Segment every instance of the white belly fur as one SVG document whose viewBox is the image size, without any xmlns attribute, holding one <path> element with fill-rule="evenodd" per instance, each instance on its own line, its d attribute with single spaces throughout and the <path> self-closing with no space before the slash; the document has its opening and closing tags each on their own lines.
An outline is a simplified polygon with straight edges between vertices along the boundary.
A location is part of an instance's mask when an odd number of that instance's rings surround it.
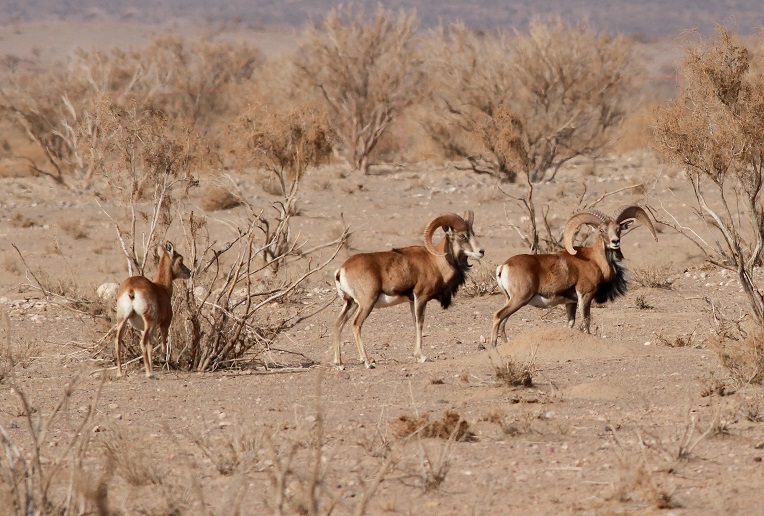
<svg viewBox="0 0 764 516">
<path fill-rule="evenodd" d="M 387 307 L 396 305 L 408 300 L 408 298 L 404 296 L 393 296 L 382 293 L 378 298 L 374 306 L 377 307 Z"/>
<path fill-rule="evenodd" d="M 536 295 L 527 303 L 532 306 L 542 308 L 548 308 L 556 306 L 560 304 L 569 303 L 573 302 L 569 299 L 561 296 L 559 296 L 552 298 L 546 298 L 540 295 Z"/>
</svg>

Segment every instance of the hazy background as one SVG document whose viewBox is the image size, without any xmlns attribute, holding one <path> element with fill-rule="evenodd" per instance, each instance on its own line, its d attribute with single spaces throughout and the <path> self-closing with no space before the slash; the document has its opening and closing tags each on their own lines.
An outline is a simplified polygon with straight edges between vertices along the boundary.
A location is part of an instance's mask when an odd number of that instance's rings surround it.
<svg viewBox="0 0 764 516">
<path fill-rule="evenodd" d="M 555 14 L 573 20 L 588 20 L 597 27 L 619 32 L 639 34 L 649 38 L 670 36 L 687 29 L 697 28 L 704 33 L 710 33 L 716 23 L 722 23 L 742 34 L 752 33 L 762 26 L 764 11 L 761 0 L 640 0 L 474 0 L 470 1 L 432 0 L 422 2 L 389 0 L 381 2 L 374 0 L 357 0 L 352 4 L 366 10 L 374 10 L 380 3 L 388 9 L 416 8 L 420 26 L 425 27 L 462 20 L 469 26 L 476 29 L 511 28 L 523 29 L 531 17 Z M 119 0 L 0 0 L 0 22 L 64 19 L 76 20 L 93 19 L 132 21 L 142 23 L 187 22 L 223 22 L 236 21 L 253 27 L 280 26 L 298 26 L 322 20 L 329 10 L 339 4 L 334 0 L 297 1 L 293 0 L 132 0 L 127 2 Z"/>
</svg>

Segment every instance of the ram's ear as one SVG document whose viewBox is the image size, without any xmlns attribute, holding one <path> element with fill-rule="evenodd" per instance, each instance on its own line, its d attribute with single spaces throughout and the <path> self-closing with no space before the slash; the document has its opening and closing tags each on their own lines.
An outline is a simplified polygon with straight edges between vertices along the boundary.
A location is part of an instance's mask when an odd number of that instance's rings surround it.
<svg viewBox="0 0 764 516">
<path fill-rule="evenodd" d="M 167 241 L 166 241 L 165 245 L 165 249 L 168 254 L 172 257 L 175 253 L 173 244 L 171 242 Z"/>
</svg>

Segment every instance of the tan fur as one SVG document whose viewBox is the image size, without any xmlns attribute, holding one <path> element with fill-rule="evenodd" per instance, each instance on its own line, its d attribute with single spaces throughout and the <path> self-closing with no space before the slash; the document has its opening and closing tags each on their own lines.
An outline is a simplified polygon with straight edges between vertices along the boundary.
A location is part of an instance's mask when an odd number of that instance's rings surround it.
<svg viewBox="0 0 764 516">
<path fill-rule="evenodd" d="M 172 282 L 176 279 L 189 279 L 190 271 L 183 263 L 183 257 L 175 251 L 171 243 L 167 242 L 161 257 L 156 275 L 153 282 L 142 276 L 132 276 L 122 282 L 117 293 L 117 332 L 115 344 L 118 377 L 122 376 L 121 352 L 120 347 L 125 323 L 129 322 L 133 327 L 142 331 L 140 343 L 146 374 L 149 378 L 153 377 L 152 366 L 152 349 L 150 338 L 155 329 L 159 328 L 162 353 L 166 355 L 166 338 L 173 315 L 171 302 L 173 290 Z"/>
<path fill-rule="evenodd" d="M 590 310 L 592 301 L 600 286 L 613 278 L 614 272 L 608 261 L 606 253 L 607 247 L 615 251 L 620 249 L 620 233 L 635 219 L 645 224 L 657 240 L 655 230 L 646 212 L 638 206 L 630 206 L 622 209 L 616 217 L 612 218 L 599 212 L 584 212 L 573 215 L 565 226 L 564 240 L 567 249 L 554 254 L 522 255 L 513 256 L 497 268 L 497 280 L 500 290 L 506 295 L 506 304 L 494 314 L 490 344 L 496 348 L 499 332 L 507 342 L 506 321 L 516 311 L 529 304 L 540 307 L 549 307 L 565 303 L 569 327 L 574 327 L 577 305 L 581 305 L 584 331 L 590 333 Z M 596 226 L 599 234 L 591 246 L 572 248 L 574 233 L 582 223 Z"/>
<path fill-rule="evenodd" d="M 432 299 L 438 299 L 447 307 L 456 288 L 452 285 L 464 274 L 456 265 L 467 257 L 478 259 L 484 255 L 483 249 L 479 247 L 472 228 L 472 212 L 466 212 L 464 219 L 454 214 L 437 218 L 429 223 L 425 232 L 425 245 L 407 247 L 391 251 L 357 254 L 348 259 L 335 273 L 336 285 L 340 296 L 345 304 L 335 323 L 334 357 L 333 364 L 339 368 L 343 367 L 341 359 L 341 332 L 354 310 L 359 309 L 352 323 L 354 337 L 362 363 L 368 368 L 374 367 L 374 362 L 368 359 L 360 332 L 364 321 L 375 307 L 393 306 L 408 300 L 416 328 L 414 355 L 420 363 L 427 359 L 422 353 L 422 330 L 426 303 Z M 433 247 L 431 240 L 435 226 L 445 227 L 446 237 Z"/>
</svg>

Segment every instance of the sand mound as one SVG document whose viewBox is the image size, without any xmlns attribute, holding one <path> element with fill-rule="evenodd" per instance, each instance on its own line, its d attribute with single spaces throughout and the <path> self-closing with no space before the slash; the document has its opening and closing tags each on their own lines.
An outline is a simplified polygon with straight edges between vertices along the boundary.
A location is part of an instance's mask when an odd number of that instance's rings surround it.
<svg viewBox="0 0 764 516">
<path fill-rule="evenodd" d="M 549 327 L 529 330 L 510 338 L 509 343 L 498 345 L 497 350 L 503 356 L 509 356 L 516 360 L 527 360 L 529 356 L 535 352 L 537 361 L 555 361 L 562 362 L 587 358 L 617 357 L 642 352 L 641 347 L 615 340 L 586 334 L 574 329 L 563 327 Z"/>
</svg>

